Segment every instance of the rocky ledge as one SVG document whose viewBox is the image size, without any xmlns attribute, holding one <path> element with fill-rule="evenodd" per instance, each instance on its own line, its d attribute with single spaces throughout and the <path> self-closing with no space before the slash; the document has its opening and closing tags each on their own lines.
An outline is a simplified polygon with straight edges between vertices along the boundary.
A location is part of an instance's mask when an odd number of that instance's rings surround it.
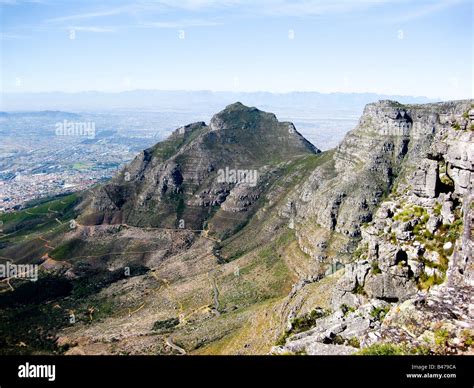
<svg viewBox="0 0 474 388">
<path fill-rule="evenodd" d="M 360 231 L 360 238 L 332 292 L 331 308 L 324 316 L 314 320 L 312 328 L 296 334 L 292 330 L 291 323 L 298 319 L 292 317 L 289 321 L 284 343 L 274 348 L 272 353 L 343 354 L 354 352 L 379 354 L 380 351 L 392 354 L 434 353 L 438 354 L 473 353 L 473 320 L 474 270 L 472 259 L 472 248 L 474 237 L 474 116 L 472 101 L 406 106 L 391 102 L 383 102 L 368 105 L 358 127 L 340 146 L 335 156 L 336 162 L 348 171 L 362 159 L 362 171 L 375 160 L 393 169 L 391 174 L 380 174 L 373 176 L 386 179 L 388 192 L 373 205 L 366 206 L 364 211 L 372 214 L 362 218 L 359 205 L 353 208 L 342 207 L 349 195 L 339 196 L 340 209 L 333 224 L 327 226 L 319 211 L 317 218 L 323 225 L 337 231 L 337 225 L 349 219 Z M 393 153 L 394 145 L 398 143 L 405 138 L 405 150 L 397 155 Z M 355 190 L 356 202 L 368 204 L 365 193 Z M 361 141 L 369 132 L 374 137 L 362 147 Z M 381 142 L 385 145 L 377 150 L 367 146 Z M 321 199 L 318 188 L 312 194 Z M 368 192 L 374 195 L 373 188 L 369 183 Z M 361 146 L 354 150 L 354 141 Z"/>
</svg>

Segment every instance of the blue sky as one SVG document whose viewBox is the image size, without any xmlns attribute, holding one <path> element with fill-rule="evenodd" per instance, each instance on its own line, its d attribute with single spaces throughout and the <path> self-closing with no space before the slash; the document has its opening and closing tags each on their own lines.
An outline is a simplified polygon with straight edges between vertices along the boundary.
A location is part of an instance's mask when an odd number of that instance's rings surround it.
<svg viewBox="0 0 474 388">
<path fill-rule="evenodd" d="M 88 90 L 119 91 L 135 89 L 261 91 L 371 92 L 420 96 L 445 99 L 472 98 L 473 82 L 473 8 L 471 0 L 317 0 L 297 1 L 275 0 L 250 1 L 246 0 L 177 0 L 109 1 L 1 0 L 1 79 L 3 92 L 60 91 L 72 92 Z"/>
</svg>

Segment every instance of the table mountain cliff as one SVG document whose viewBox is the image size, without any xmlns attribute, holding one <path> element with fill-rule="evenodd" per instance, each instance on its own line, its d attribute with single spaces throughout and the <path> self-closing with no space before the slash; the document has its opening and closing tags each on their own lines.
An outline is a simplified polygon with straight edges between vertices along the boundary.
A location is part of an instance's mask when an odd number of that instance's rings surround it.
<svg viewBox="0 0 474 388">
<path fill-rule="evenodd" d="M 472 343 L 473 314 L 471 300 L 473 293 L 473 269 L 472 256 L 473 224 L 474 136 L 472 100 L 422 105 L 402 105 L 392 101 L 382 101 L 366 107 L 357 127 L 349 133 L 334 153 L 334 167 L 329 173 L 322 167 L 316 169 L 301 190 L 294 194 L 283 213 L 295 228 L 301 248 L 320 261 L 316 272 L 330 276 L 342 266 L 340 278 L 333 284 L 328 310 L 312 323 L 313 328 L 294 335 L 294 321 L 298 322 L 298 295 L 290 302 L 285 345 L 272 351 L 340 354 L 355 353 L 354 346 L 395 353 L 412 352 L 438 352 L 453 353 L 468 351 Z"/>
</svg>

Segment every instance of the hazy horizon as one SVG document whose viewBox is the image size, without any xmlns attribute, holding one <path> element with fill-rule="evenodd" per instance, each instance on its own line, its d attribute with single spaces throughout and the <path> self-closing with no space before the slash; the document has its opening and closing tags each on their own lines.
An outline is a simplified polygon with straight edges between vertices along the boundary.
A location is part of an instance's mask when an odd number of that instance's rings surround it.
<svg viewBox="0 0 474 388">
<path fill-rule="evenodd" d="M 282 93 L 276 93 L 264 91 L 252 92 L 239 91 L 179 90 L 138 89 L 129 91 L 105 92 L 100 91 L 66 92 L 55 91 L 47 92 L 21 92 L 3 93 L 0 97 L 0 111 L 11 112 L 15 111 L 66 110 L 78 111 L 87 110 L 112 110 L 116 109 L 147 110 L 153 109 L 162 110 L 166 108 L 200 110 L 210 112 L 222 109 L 228 104 L 241 100 L 244 104 L 271 110 L 284 107 L 288 112 L 299 111 L 304 107 L 309 110 L 324 108 L 337 109 L 361 110 L 366 104 L 384 99 L 396 100 L 403 103 L 426 103 L 442 101 L 421 96 L 410 96 L 369 93 L 345 93 L 341 92 L 325 93 L 314 91 L 297 91 Z"/>
<path fill-rule="evenodd" d="M 22 0 L 1 0 L 2 30 L 0 36 L 2 55 L 2 88 L 3 93 L 22 92 L 80 92 L 94 90 L 102 92 L 120 92 L 132 90 L 202 90 L 248 92 L 266 91 L 276 93 L 316 91 L 322 93 L 372 93 L 392 95 L 425 96 L 432 99 L 447 100 L 472 98 L 472 3 L 467 0 L 423 0 L 413 4 L 405 0 L 301 1 L 269 0 L 257 3 L 244 0 L 192 0 L 173 2 L 167 0 L 139 1 L 79 1 L 74 3 L 55 0 L 30 1 Z"/>
</svg>

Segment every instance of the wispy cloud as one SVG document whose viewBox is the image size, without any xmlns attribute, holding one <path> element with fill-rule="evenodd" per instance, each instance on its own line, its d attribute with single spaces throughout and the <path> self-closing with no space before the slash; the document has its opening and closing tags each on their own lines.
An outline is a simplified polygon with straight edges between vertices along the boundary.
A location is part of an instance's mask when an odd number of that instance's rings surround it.
<svg viewBox="0 0 474 388">
<path fill-rule="evenodd" d="M 403 7 L 402 12 L 399 16 L 395 16 L 391 21 L 400 23 L 407 22 L 419 19 L 429 15 L 435 13 L 445 10 L 459 4 L 466 2 L 470 2 L 472 0 L 433 0 L 435 1 L 420 2 L 410 7 Z"/>
<path fill-rule="evenodd" d="M 360 9 L 364 9 L 397 0 L 262 0 L 258 1 L 246 0 L 184 0 L 180 1 L 170 0 L 157 0 L 157 2 L 171 8 L 192 11 L 199 11 L 228 9 L 234 11 L 245 13 L 251 13 L 257 16 L 310 16 L 326 14 L 347 12 Z"/>
<path fill-rule="evenodd" d="M 116 31 L 116 27 L 111 27 L 91 26 L 70 26 L 66 29 L 71 30 L 84 32 L 101 33 L 107 33 L 114 32 Z"/>
<path fill-rule="evenodd" d="M 257 16 L 290 16 L 299 17 L 325 15 L 346 13 L 358 11 L 364 11 L 371 8 L 387 5 L 395 6 L 400 5 L 402 11 L 406 10 L 408 14 L 407 18 L 414 19 L 436 12 L 438 12 L 455 5 L 464 2 L 469 2 L 473 0 L 418 0 L 415 2 L 412 0 L 259 0 L 258 2 L 253 0 L 183 0 L 179 1 L 173 0 L 157 0 L 152 3 L 164 5 L 169 8 L 198 12 L 203 12 L 209 10 L 223 10 L 227 9 L 237 13 L 250 14 Z"/>
<path fill-rule="evenodd" d="M 76 20 L 84 20 L 104 17 L 117 15 L 131 12 L 135 8 L 132 6 L 124 6 L 108 9 L 104 9 L 86 13 L 81 13 L 69 15 L 48 19 L 45 21 L 48 23 L 55 23 L 66 22 Z"/>
<path fill-rule="evenodd" d="M 115 24 L 106 19 L 118 16 L 124 16 L 119 23 L 125 28 L 174 28 L 207 27 L 221 25 L 224 23 L 215 21 L 215 15 L 219 14 L 221 20 L 234 17 L 246 18 L 250 17 L 311 17 L 329 15 L 346 14 L 354 12 L 361 12 L 376 7 L 391 6 L 396 8 L 392 16 L 388 16 L 388 21 L 400 23 L 417 19 L 448 8 L 460 3 L 472 0 L 419 0 L 414 4 L 408 0 L 262 0 L 258 1 L 246 0 L 147 0 L 126 1 L 112 7 L 92 7 L 83 12 L 73 13 L 45 20 L 42 25 L 56 25 L 63 29 L 74 23 L 82 24 L 77 27 L 70 27 L 78 31 L 95 32 L 115 32 L 117 28 L 113 27 L 83 26 L 89 21 L 94 21 L 102 25 L 107 24 Z M 48 0 L 0 0 L 0 4 L 43 3 Z"/>
<path fill-rule="evenodd" d="M 236 14 L 262 16 L 310 16 L 334 13 L 348 12 L 375 6 L 397 0 L 298 0 L 294 1 L 286 0 L 262 0 L 257 2 L 250 0 L 183 0 L 179 1 L 173 0 L 149 0 L 132 3 L 127 3 L 117 7 L 96 9 L 88 12 L 67 15 L 50 19 L 46 22 L 54 23 L 100 18 L 119 15 L 145 15 L 151 12 L 159 12 L 164 13 L 175 10 L 192 14 L 200 14 L 213 11 L 228 11 Z"/>
<path fill-rule="evenodd" d="M 195 19 L 193 20 L 189 20 L 167 21 L 141 22 L 138 25 L 138 27 L 149 28 L 182 28 L 199 27 L 203 27 L 218 26 L 224 24 L 220 22 L 211 21 L 207 20 L 199 20 Z"/>
<path fill-rule="evenodd" d="M 171 8 L 176 8 L 193 11 L 209 9 L 217 9 L 228 8 L 237 6 L 245 4 L 251 4 L 253 1 L 243 0 L 183 0 L 179 1 L 173 0 L 158 0 L 155 2 L 164 5 Z"/>
<path fill-rule="evenodd" d="M 264 15 L 287 16 L 295 16 L 295 17 L 345 13 L 354 11 L 363 10 L 386 3 L 389 0 L 342 0 L 300 1 L 289 1 L 269 0 L 264 2 L 266 6 L 261 6 L 261 11 Z"/>
<path fill-rule="evenodd" d="M 70 22 L 84 22 L 88 20 L 101 19 L 121 15 L 133 16 L 128 24 L 122 27 L 137 28 L 175 28 L 206 27 L 220 25 L 223 23 L 201 18 L 194 18 L 174 20 L 167 20 L 164 18 L 158 21 L 140 21 L 140 19 L 156 14 L 166 13 L 173 9 L 198 10 L 198 9 L 232 4 L 236 4 L 242 0 L 188 0 L 181 3 L 163 0 L 156 0 L 152 1 L 141 1 L 131 4 L 126 4 L 116 7 L 107 9 L 105 8 L 93 10 L 89 12 L 79 13 L 48 19 L 44 22 L 47 24 L 64 24 Z M 115 27 L 92 27 L 81 26 L 77 27 L 70 27 L 67 29 L 74 29 L 78 31 L 99 32 L 114 32 L 118 29 Z"/>
</svg>

